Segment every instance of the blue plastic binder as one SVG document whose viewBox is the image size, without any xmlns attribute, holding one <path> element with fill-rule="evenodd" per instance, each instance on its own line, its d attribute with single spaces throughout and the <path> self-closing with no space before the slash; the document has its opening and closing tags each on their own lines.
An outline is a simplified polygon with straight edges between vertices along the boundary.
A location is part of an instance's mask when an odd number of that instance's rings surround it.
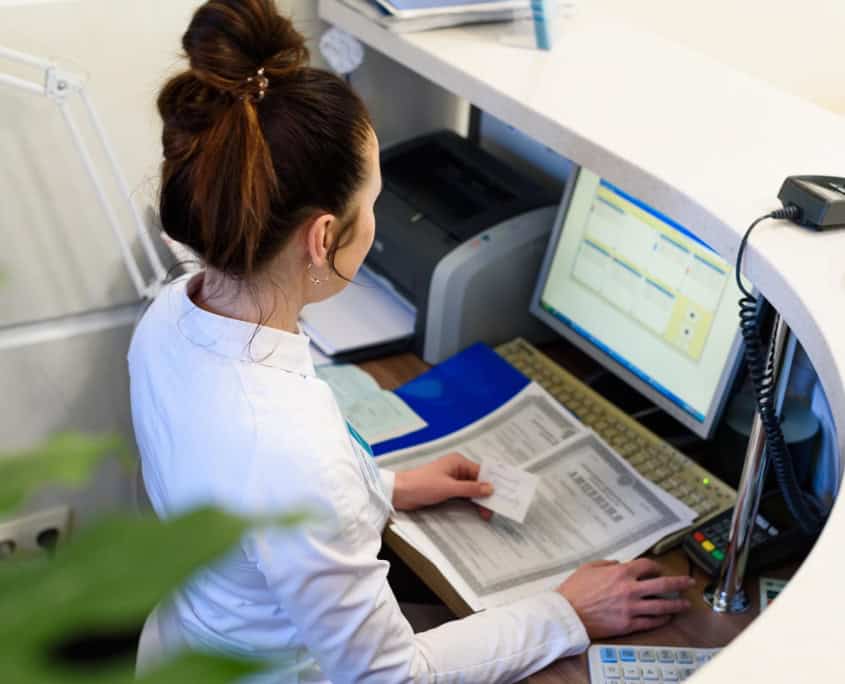
<svg viewBox="0 0 845 684">
<path fill-rule="evenodd" d="M 437 439 L 463 428 L 490 413 L 505 403 L 527 386 L 530 381 L 488 346 L 479 343 L 470 347 L 394 391 L 428 423 L 427 427 L 410 434 L 373 445 L 375 456 Z"/>
</svg>

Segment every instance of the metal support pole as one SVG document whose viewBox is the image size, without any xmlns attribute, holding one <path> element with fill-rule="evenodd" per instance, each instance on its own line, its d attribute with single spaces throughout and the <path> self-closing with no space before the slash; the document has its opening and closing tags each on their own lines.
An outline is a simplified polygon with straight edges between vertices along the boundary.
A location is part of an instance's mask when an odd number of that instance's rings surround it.
<svg viewBox="0 0 845 684">
<path fill-rule="evenodd" d="M 741 613 L 749 609 L 750 603 L 742 587 L 754 528 L 768 464 L 768 458 L 765 448 L 765 434 L 760 414 L 756 410 L 750 435 L 729 534 L 728 546 L 721 568 L 718 582 L 705 590 L 705 599 L 715 612 L 726 613 Z M 769 351 L 773 369 L 773 377 L 777 379 L 777 396 L 780 404 L 784 395 L 783 389 L 789 378 L 779 375 L 790 332 L 789 327 L 776 312 L 774 332 Z"/>
</svg>

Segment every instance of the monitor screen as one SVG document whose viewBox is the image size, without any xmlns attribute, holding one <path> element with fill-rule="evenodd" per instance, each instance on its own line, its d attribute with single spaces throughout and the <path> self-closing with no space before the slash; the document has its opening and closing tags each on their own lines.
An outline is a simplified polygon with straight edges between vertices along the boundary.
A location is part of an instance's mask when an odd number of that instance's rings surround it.
<svg viewBox="0 0 845 684">
<path fill-rule="evenodd" d="M 720 414 L 738 365 L 741 343 L 738 327 L 738 290 L 731 266 L 691 231 L 583 167 L 574 173 L 561 205 L 532 303 L 532 311 L 542 320 L 621 377 L 701 437 L 709 437 Z"/>
</svg>

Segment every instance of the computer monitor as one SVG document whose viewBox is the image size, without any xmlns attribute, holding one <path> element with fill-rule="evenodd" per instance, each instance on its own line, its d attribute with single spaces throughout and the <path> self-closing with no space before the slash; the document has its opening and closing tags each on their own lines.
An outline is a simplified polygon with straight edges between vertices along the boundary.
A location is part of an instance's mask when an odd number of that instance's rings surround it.
<svg viewBox="0 0 845 684">
<path fill-rule="evenodd" d="M 738 292 L 733 267 L 690 230 L 583 167 L 573 171 L 562 201 L 530 306 L 534 314 L 704 439 L 710 436 L 720 416 L 737 370 L 742 346 L 738 326 Z"/>
</svg>

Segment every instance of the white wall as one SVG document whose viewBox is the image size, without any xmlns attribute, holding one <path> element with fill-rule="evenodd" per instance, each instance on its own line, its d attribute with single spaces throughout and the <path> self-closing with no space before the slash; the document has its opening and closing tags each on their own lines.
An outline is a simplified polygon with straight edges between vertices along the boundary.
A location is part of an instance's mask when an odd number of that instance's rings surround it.
<svg viewBox="0 0 845 684">
<path fill-rule="evenodd" d="M 116 430 L 131 438 L 124 357 L 131 329 L 125 309 L 118 315 L 125 323 L 110 330 L 8 349 L 9 340 L 21 330 L 8 328 L 17 322 L 65 316 L 137 300 L 91 186 L 71 144 L 56 106 L 48 100 L 0 86 L 0 239 L 5 247 L 0 253 L 0 371 L 6 396 L 0 419 L 0 451 L 27 447 L 56 431 L 67 429 Z M 103 120 L 135 196 L 142 201 L 154 194 L 159 132 L 152 100 L 158 83 L 176 60 L 178 40 L 193 3 L 174 1 L 148 3 L 90 0 L 81 2 L 41 3 L 32 6 L 0 7 L 0 46 L 43 57 L 52 57 L 72 71 L 88 74 L 88 89 Z M 40 79 L 39 71 L 0 59 L 0 70 L 23 78 Z M 72 106 L 87 141 L 96 149 L 96 141 L 77 101 Z M 102 153 L 95 154 L 98 169 L 106 170 Z M 81 319 L 72 316 L 63 323 L 72 329 Z M 128 215 L 124 210 L 119 217 L 128 226 Z M 117 198 L 115 187 L 109 186 L 111 196 Z"/>
<path fill-rule="evenodd" d="M 121 324 L 112 329 L 50 342 L 9 348 L 21 329 L 8 330 L 13 323 L 77 313 L 133 301 L 135 296 L 106 223 L 53 103 L 0 86 L 0 257 L 0 371 L 5 395 L 0 420 L 0 452 L 30 446 L 53 432 L 66 429 L 118 430 L 131 439 L 125 356 L 132 325 Z M 180 67 L 180 40 L 198 0 L 69 0 L 12 5 L 5 0 L 0 1 L 0 46 L 37 55 L 58 58 L 59 63 L 88 76 L 88 89 L 114 144 L 116 154 L 139 206 L 155 198 L 160 154 L 160 126 L 154 104 L 156 93 L 168 73 Z M 462 107 L 457 100 L 376 54 L 368 54 L 364 67 L 353 77 L 353 85 L 361 90 L 372 109 L 382 140 L 390 142 L 411 134 L 442 126 L 460 126 Z M 316 40 L 325 27 L 316 19 L 316 0 L 280 1 L 306 36 Z M 102 477 L 92 507 L 111 505 L 128 491 L 125 481 Z M 26 78 L 38 72 L 0 60 L 0 71 Z M 322 65 L 312 39 L 314 62 Z M 71 327 L 83 318 L 69 317 Z M 58 329 L 51 320 L 44 329 Z M 105 169 L 102 158 L 97 158 L 99 168 Z"/>
</svg>

